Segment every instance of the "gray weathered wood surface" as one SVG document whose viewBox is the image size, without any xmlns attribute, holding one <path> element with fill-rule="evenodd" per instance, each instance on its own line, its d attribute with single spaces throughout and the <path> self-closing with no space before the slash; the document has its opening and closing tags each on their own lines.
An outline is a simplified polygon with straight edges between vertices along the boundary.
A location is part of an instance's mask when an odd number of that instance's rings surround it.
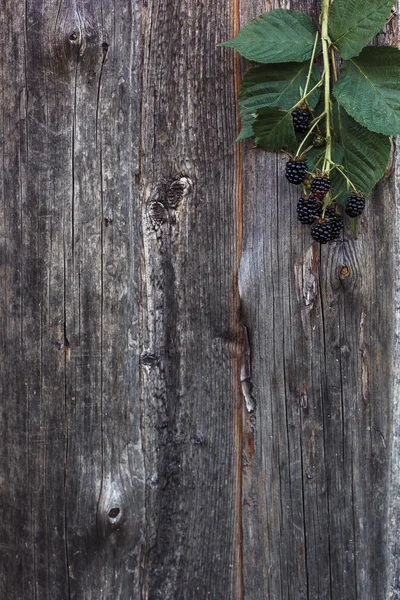
<svg viewBox="0 0 400 600">
<path fill-rule="evenodd" d="M 400 519 L 399 448 L 399 233 L 394 172 L 385 179 L 369 202 L 356 243 L 350 235 L 321 251 L 295 221 L 296 192 L 283 179 L 283 158 L 252 151 L 250 144 L 229 146 L 237 128 L 235 98 L 243 64 L 231 50 L 214 47 L 261 11 L 289 3 L 236 0 L 230 3 L 187 0 L 0 0 L 1 89 L 0 282 L 0 596 L 6 600 L 208 600 L 383 600 L 400 597 L 398 532 Z M 289 7 L 310 11 L 312 0 L 298 0 Z M 394 24 L 381 43 L 397 42 Z"/>
</svg>

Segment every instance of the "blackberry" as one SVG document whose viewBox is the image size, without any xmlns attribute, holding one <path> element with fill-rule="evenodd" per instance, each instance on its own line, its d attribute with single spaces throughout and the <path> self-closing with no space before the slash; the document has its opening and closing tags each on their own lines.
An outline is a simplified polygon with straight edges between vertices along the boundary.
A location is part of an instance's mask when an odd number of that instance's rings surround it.
<svg viewBox="0 0 400 600">
<path fill-rule="evenodd" d="M 324 198 L 330 189 L 331 185 L 331 182 L 328 176 L 321 177 L 316 177 L 312 179 L 311 186 L 311 192 L 315 197 L 320 198 Z"/>
<path fill-rule="evenodd" d="M 332 231 L 331 239 L 333 240 L 338 238 L 340 235 L 343 228 L 343 220 L 342 216 L 336 213 L 330 220 Z"/>
<path fill-rule="evenodd" d="M 294 160 L 286 162 L 286 177 L 290 183 L 299 184 L 303 182 L 306 177 L 307 167 L 307 162 L 300 160 Z"/>
<path fill-rule="evenodd" d="M 318 134 L 314 137 L 313 142 L 313 146 L 316 148 L 320 148 L 324 146 L 326 141 L 324 137 L 320 134 Z"/>
<path fill-rule="evenodd" d="M 330 206 L 326 208 L 325 213 L 325 218 L 333 219 L 334 218 L 337 216 L 339 216 L 336 212 L 336 211 L 335 207 L 331 206 Z"/>
<path fill-rule="evenodd" d="M 327 243 L 327 242 L 331 241 L 332 237 L 332 223 L 328 220 L 324 220 L 316 223 L 311 227 L 311 234 L 314 240 L 323 244 Z"/>
<path fill-rule="evenodd" d="M 348 199 L 345 211 L 347 215 L 351 217 L 355 217 L 359 216 L 363 212 L 365 205 L 365 199 L 362 195 L 352 194 Z"/>
<path fill-rule="evenodd" d="M 308 131 L 311 119 L 311 115 L 308 109 L 296 109 L 292 111 L 293 124 L 296 131 L 304 132 Z"/>
<path fill-rule="evenodd" d="M 297 209 L 298 219 L 301 223 L 306 224 L 313 224 L 318 213 L 319 206 L 315 198 L 304 199 L 303 197 L 298 200 Z"/>
</svg>

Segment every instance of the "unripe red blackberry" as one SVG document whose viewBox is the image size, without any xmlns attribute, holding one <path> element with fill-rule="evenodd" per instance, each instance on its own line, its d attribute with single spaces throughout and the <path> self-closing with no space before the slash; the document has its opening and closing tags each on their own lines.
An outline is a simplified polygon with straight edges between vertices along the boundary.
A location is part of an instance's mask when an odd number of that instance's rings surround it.
<svg viewBox="0 0 400 600">
<path fill-rule="evenodd" d="M 289 182 L 295 184 L 299 184 L 303 182 L 306 177 L 307 167 L 307 163 L 302 160 L 294 160 L 286 162 L 286 177 Z"/>
<path fill-rule="evenodd" d="M 322 244 L 329 242 L 332 238 L 332 225 L 330 220 L 323 220 L 312 225 L 311 230 L 311 234 L 314 240 Z"/>
<path fill-rule="evenodd" d="M 318 213 L 319 205 L 316 198 L 311 198 L 307 199 L 301 198 L 298 200 L 297 209 L 298 219 L 301 223 L 306 224 L 313 224 Z"/>
<path fill-rule="evenodd" d="M 345 210 L 346 214 L 353 218 L 359 216 L 363 212 L 365 205 L 365 199 L 363 195 L 353 193 L 348 199 L 347 204 Z"/>
<path fill-rule="evenodd" d="M 308 131 L 311 119 L 311 115 L 308 109 L 302 109 L 296 108 L 298 109 L 293 110 L 291 114 L 292 114 L 294 129 L 300 132 L 304 132 Z"/>
<path fill-rule="evenodd" d="M 318 198 L 324 198 L 329 191 L 331 186 L 331 182 L 329 177 L 325 176 L 317 177 L 312 179 L 311 186 L 311 191 L 312 195 Z"/>
</svg>

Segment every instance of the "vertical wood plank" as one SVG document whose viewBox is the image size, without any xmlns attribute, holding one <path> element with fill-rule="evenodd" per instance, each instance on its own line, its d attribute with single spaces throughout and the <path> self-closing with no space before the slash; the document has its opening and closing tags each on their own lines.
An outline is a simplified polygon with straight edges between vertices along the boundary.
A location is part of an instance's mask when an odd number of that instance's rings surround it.
<svg viewBox="0 0 400 600">
<path fill-rule="evenodd" d="M 2 562 L 0 593 L 3 598 L 139 598 L 144 511 L 144 465 L 141 445 L 138 334 L 140 238 L 140 215 L 136 187 L 140 109 L 140 7 L 138 3 L 63 1 L 56 5 L 46 0 L 34 0 L 13 5 L 3 1 L 0 12 L 4 31 L 2 74 L 2 150 L 3 160 L 2 187 L 2 289 L 1 308 L 2 332 L 1 388 L 3 400 L 0 427 L 6 451 L 1 453 L 1 542 Z"/>
<path fill-rule="evenodd" d="M 1 242 L 1 318 L 4 331 L 0 372 L 3 398 L 1 429 L 6 450 L 1 455 L 1 547 L 7 568 L 1 573 L 0 588 L 4 597 L 73 598 L 156 598 L 241 597 L 240 496 L 239 348 L 237 275 L 238 251 L 235 198 L 238 176 L 229 144 L 235 127 L 234 87 L 231 79 L 233 56 L 222 58 L 216 43 L 232 36 L 233 16 L 231 9 L 185 1 L 175 3 L 64 0 L 56 5 L 46 0 L 29 0 L 16 6 L 4 0 L 0 19 L 9 35 L 3 39 L 2 102 L 3 168 Z M 13 505 L 26 508 L 22 517 Z"/>
<path fill-rule="evenodd" d="M 255 412 L 244 416 L 245 463 L 243 484 L 244 584 L 246 598 L 319 599 L 387 598 L 385 546 L 387 542 L 388 470 L 390 427 L 391 367 L 393 324 L 393 218 L 395 194 L 392 177 L 381 183 L 371 198 L 360 224 L 358 241 L 354 241 L 349 230 L 337 243 L 321 249 L 311 241 L 308 229 L 297 223 L 296 212 L 297 191 L 285 181 L 284 158 L 253 151 L 247 143 L 244 154 L 244 239 L 239 281 L 243 319 L 249 336 L 253 394 L 256 402 Z M 264 10 L 264 4 L 249 7 L 243 2 L 242 19 L 246 22 Z M 290 8 L 311 11 L 312 2 L 292 2 Z M 268 8 L 287 7 L 287 3 L 271 2 Z"/>
<path fill-rule="evenodd" d="M 235 127 L 234 91 L 231 83 L 233 56 L 216 49 L 216 43 L 232 36 L 230 7 L 209 1 L 197 3 L 186 0 L 159 2 L 149 0 L 143 12 L 143 103 L 141 145 L 141 190 L 143 234 L 143 304 L 141 316 L 143 336 L 141 340 L 144 445 L 147 480 L 146 511 L 146 551 L 144 557 L 143 598 L 155 599 L 241 598 L 240 525 L 238 521 L 241 482 L 236 458 L 240 452 L 233 435 L 236 425 L 239 396 L 237 295 L 236 286 L 237 250 L 235 235 L 235 179 L 234 150 L 229 147 Z"/>
</svg>

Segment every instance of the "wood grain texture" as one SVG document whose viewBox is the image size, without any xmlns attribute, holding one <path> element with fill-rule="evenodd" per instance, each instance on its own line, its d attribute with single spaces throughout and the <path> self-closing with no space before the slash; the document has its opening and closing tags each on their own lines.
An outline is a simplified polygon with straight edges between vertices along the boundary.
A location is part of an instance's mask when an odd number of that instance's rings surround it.
<svg viewBox="0 0 400 600">
<path fill-rule="evenodd" d="M 3 444 L 0 454 L 0 594 L 1 598 L 186 599 L 241 596 L 240 510 L 241 500 L 239 393 L 238 252 L 235 207 L 236 170 L 231 142 L 236 126 L 232 54 L 222 56 L 215 44 L 232 36 L 233 10 L 213 3 L 136 1 L 34 0 L 11 2 L 0 2 L 2 39 L 1 100 L 2 181 L 1 190 L 1 413 L 0 428 Z"/>
<path fill-rule="evenodd" d="M 232 76 L 233 55 L 216 51 L 216 43 L 230 36 L 230 16 L 226 6 L 217 3 L 167 0 L 163 3 L 149 0 L 143 14 L 143 59 L 140 181 L 143 231 L 142 278 L 144 306 L 141 314 L 142 404 L 145 462 L 148 484 L 146 498 L 146 545 L 143 558 L 143 598 L 170 600 L 225 597 L 236 598 L 240 586 L 237 545 L 240 524 L 237 520 L 239 473 L 235 472 L 237 449 L 234 432 L 239 394 L 239 354 L 238 299 L 236 282 L 237 256 L 235 233 L 235 177 L 234 150 L 228 147 L 235 129 L 235 104 Z"/>
<path fill-rule="evenodd" d="M 244 153 L 244 229 L 243 252 L 239 278 L 243 323 L 248 332 L 251 369 L 251 386 L 257 407 L 251 414 L 244 412 L 245 460 L 243 486 L 244 578 L 245 598 L 260 599 L 269 598 L 323 600 L 372 598 L 380 600 L 388 599 L 387 568 L 388 501 L 390 486 L 398 491 L 397 475 L 392 469 L 393 481 L 389 484 L 394 313 L 393 215 L 395 211 L 395 193 L 393 176 L 382 182 L 369 200 L 365 215 L 361 220 L 358 240 L 354 241 L 349 230 L 337 243 L 321 248 L 311 242 L 308 228 L 299 225 L 296 218 L 296 190 L 284 180 L 284 158 L 253 151 L 248 143 Z M 243 24 L 263 10 L 263 3 L 249 6 L 245 1 L 242 5 Z M 312 2 L 291 2 L 290 8 L 311 11 Z M 271 8 L 288 7 L 286 2 L 270 2 Z M 388 44 L 398 38 L 379 40 Z"/>
<path fill-rule="evenodd" d="M 236 95 L 244 63 L 229 49 L 216 49 L 216 43 L 231 37 L 238 27 L 267 9 L 283 6 L 311 12 L 312 0 L 219 3 L 208 0 L 60 0 L 0 0 L 1 94 L 0 131 L 2 169 L 0 179 L 0 598 L 7 600 L 266 600 L 383 600 L 400 597 L 399 553 L 398 302 L 399 241 L 395 215 L 395 172 L 381 184 L 368 204 L 357 242 L 349 235 L 321 251 L 295 219 L 296 193 L 283 176 L 284 158 L 253 151 L 250 144 L 230 146 L 237 129 Z M 395 19 L 379 44 L 398 39 Z"/>
</svg>

